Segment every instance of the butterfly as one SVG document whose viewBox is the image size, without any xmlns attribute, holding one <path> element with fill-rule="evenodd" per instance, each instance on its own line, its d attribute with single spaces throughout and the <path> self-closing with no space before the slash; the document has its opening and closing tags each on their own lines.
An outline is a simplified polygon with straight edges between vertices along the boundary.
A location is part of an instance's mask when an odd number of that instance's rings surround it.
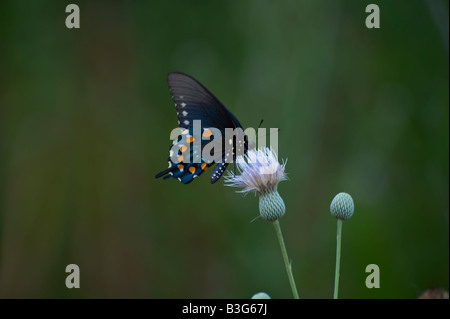
<svg viewBox="0 0 450 319">
<path fill-rule="evenodd" d="M 168 168 L 157 174 L 156 178 L 164 177 L 166 179 L 171 177 L 177 179 L 183 184 L 187 184 L 200 175 L 210 167 L 217 163 L 211 174 L 210 180 L 212 184 L 218 181 L 225 171 L 230 161 L 236 159 L 237 154 L 242 155 L 248 152 L 248 143 L 247 136 L 243 135 L 239 139 L 237 134 L 231 138 L 227 137 L 226 128 L 244 130 L 236 117 L 201 83 L 187 74 L 176 72 L 170 72 L 167 78 L 168 84 L 177 113 L 179 132 L 178 137 L 170 148 L 168 163 Z M 197 122 L 202 125 L 196 127 Z"/>
</svg>

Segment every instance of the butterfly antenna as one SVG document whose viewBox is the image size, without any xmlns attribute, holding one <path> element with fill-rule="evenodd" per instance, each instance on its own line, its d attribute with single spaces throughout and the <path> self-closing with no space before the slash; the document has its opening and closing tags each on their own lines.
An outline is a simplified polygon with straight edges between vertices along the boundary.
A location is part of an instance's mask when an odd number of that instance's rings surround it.
<svg viewBox="0 0 450 319">
<path fill-rule="evenodd" d="M 261 118 L 260 124 L 259 124 L 255 134 L 256 136 L 256 140 L 258 140 L 258 132 L 260 127 L 261 127 L 264 120 L 262 119 Z M 268 132 L 270 133 L 266 133 L 266 137 L 271 135 L 274 132 Z M 277 132 L 280 132 L 281 130 L 279 127 Z"/>
<path fill-rule="evenodd" d="M 258 128 L 260 128 L 264 120 L 265 119 L 261 119 L 260 124 L 259 123 Z"/>
<path fill-rule="evenodd" d="M 261 120 L 256 130 L 256 135 L 255 133 L 256 137 L 256 141 L 258 137 L 258 131 L 260 127 L 261 127 L 264 120 L 265 119 L 261 119 Z"/>
</svg>

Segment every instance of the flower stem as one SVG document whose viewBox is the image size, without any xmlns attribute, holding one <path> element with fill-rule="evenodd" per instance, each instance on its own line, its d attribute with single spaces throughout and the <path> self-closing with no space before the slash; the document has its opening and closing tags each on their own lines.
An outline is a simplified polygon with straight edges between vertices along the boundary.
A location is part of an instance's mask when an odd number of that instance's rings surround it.
<svg viewBox="0 0 450 319">
<path fill-rule="evenodd" d="M 277 235 L 280 245 L 286 269 L 294 299 L 299 299 L 299 297 L 296 286 L 292 271 L 290 262 L 288 257 L 287 252 L 284 241 L 280 226 L 278 219 L 273 222 Z"/>
<path fill-rule="evenodd" d="M 341 246 L 341 242 L 342 224 L 342 220 L 338 218 L 337 223 L 337 238 L 336 255 L 335 276 L 334 295 L 334 299 L 338 299 L 339 282 L 340 270 L 340 264 Z"/>
</svg>

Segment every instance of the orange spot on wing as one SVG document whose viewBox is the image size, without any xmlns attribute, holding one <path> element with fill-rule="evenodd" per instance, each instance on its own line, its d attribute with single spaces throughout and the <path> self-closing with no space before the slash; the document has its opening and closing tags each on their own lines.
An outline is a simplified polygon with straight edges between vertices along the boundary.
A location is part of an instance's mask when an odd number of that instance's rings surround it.
<svg viewBox="0 0 450 319">
<path fill-rule="evenodd" d="M 191 166 L 190 168 L 189 166 L 189 171 L 190 173 L 194 173 L 196 170 L 197 169 L 193 166 Z"/>
<path fill-rule="evenodd" d="M 184 170 L 184 165 L 180 164 L 177 166 L 180 171 Z"/>
<path fill-rule="evenodd" d="M 213 135 L 212 131 L 209 129 L 204 129 L 202 136 L 206 138 L 208 138 L 212 135 Z"/>
<path fill-rule="evenodd" d="M 201 165 L 201 169 L 203 170 L 206 170 L 208 168 L 206 163 L 202 163 Z"/>
<path fill-rule="evenodd" d="M 181 155 L 180 154 L 177 158 L 178 162 L 180 162 L 180 164 L 183 160 L 183 156 Z"/>
<path fill-rule="evenodd" d="M 180 147 L 180 151 L 183 152 L 185 152 L 187 150 L 187 146 L 183 145 Z"/>
<path fill-rule="evenodd" d="M 189 143 L 193 143 L 195 140 L 195 138 L 191 136 L 190 136 L 186 138 L 186 141 Z"/>
</svg>

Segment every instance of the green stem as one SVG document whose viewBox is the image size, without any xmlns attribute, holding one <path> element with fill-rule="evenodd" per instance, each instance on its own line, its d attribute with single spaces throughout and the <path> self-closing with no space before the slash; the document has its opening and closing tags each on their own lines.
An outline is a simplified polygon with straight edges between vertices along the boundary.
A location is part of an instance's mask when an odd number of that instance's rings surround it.
<svg viewBox="0 0 450 319">
<path fill-rule="evenodd" d="M 342 224 L 342 220 L 338 218 L 337 223 L 337 238 L 336 255 L 335 276 L 334 295 L 334 299 L 338 299 L 339 282 L 340 270 L 340 264 L 341 246 L 341 242 Z"/>
<path fill-rule="evenodd" d="M 296 286 L 292 271 L 290 262 L 288 257 L 287 252 L 282 234 L 280 226 L 278 219 L 273 222 L 275 228 L 280 245 L 287 273 L 292 291 L 293 295 L 295 299 L 299 299 L 299 297 Z"/>
</svg>

